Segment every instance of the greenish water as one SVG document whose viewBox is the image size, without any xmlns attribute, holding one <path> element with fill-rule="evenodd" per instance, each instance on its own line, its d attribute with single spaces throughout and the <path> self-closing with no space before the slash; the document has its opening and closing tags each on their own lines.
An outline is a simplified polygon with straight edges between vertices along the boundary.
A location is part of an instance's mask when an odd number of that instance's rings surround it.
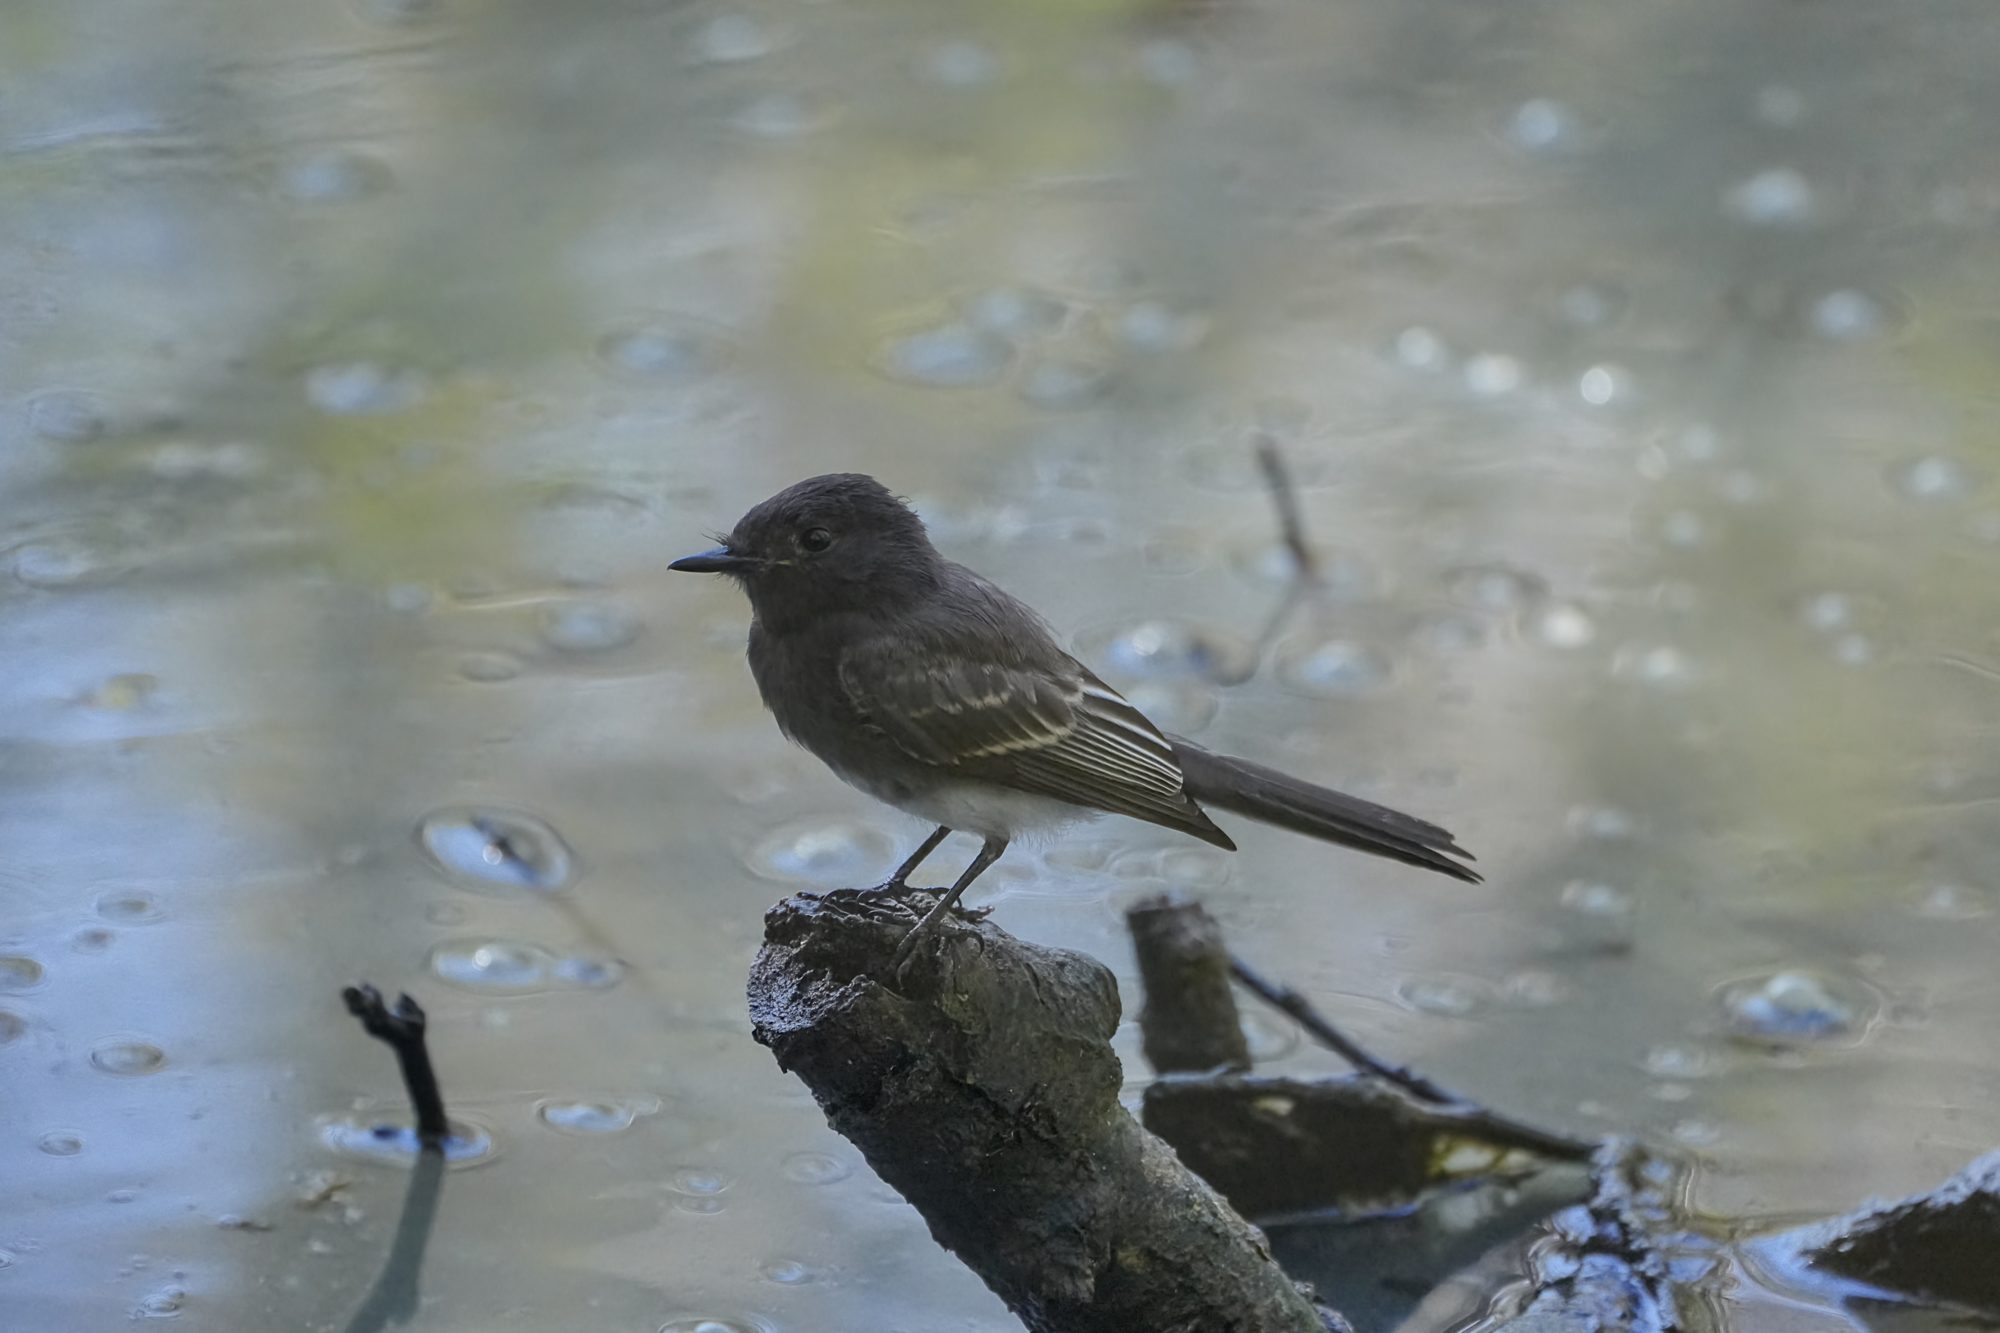
<svg viewBox="0 0 2000 1333">
<path fill-rule="evenodd" d="M 342 1329 L 387 1253 L 408 1174 L 356 1131 L 400 1109 L 393 1064 L 340 1010 L 338 986 L 359 977 L 424 1000 L 452 1108 L 491 1144 L 445 1183 L 413 1329 L 839 1330 L 1014 1328 L 749 1039 L 741 986 L 767 904 L 794 887 L 877 878 L 915 833 L 783 746 L 740 663 L 745 610 L 730 589 L 662 572 L 760 497 L 810 471 L 864 469 L 917 500 L 944 548 L 1020 593 L 1162 723 L 1447 823 L 1490 877 L 1476 890 L 1239 825 L 1237 857 L 1111 820 L 1008 857 L 980 886 L 1009 930 L 1105 956 L 1135 1001 L 1121 906 L 1167 883 L 1201 892 L 1243 950 L 1384 1052 L 1509 1112 L 1582 1133 L 1629 1130 L 1692 1158 L 1691 1220 L 1754 1229 L 1930 1185 L 1994 1142 L 2000 825 L 2000 88 L 2000 18 L 1987 3 L 1631 6 L 1278 0 L 1253 5 L 796 3 L 19 0 L 0 19 L 0 1326 L 23 1333 L 122 1328 L 133 1314 L 214 1330 Z M 1286 569 L 1250 449 L 1264 435 L 1287 450 L 1328 585 L 1267 650 L 1255 646 Z M 1838 1327 L 1834 1314 L 1757 1299 L 1744 1327 Z M 1331 1067 L 1273 1024 L 1259 1038 L 1278 1070 Z"/>
</svg>

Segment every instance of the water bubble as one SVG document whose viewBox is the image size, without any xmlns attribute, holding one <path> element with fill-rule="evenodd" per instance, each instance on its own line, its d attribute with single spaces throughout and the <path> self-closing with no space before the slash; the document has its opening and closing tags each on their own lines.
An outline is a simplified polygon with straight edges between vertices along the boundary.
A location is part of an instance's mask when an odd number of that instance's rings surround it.
<svg viewBox="0 0 2000 1333">
<path fill-rule="evenodd" d="M 78 1155 L 83 1149 L 83 1142 L 80 1136 L 74 1133 L 65 1131 L 53 1131 L 43 1135 L 38 1141 L 39 1150 L 51 1156 L 64 1157 Z"/>
<path fill-rule="evenodd" d="M 1155 618 L 1110 633 L 1088 636 L 1094 650 L 1101 641 L 1101 652 L 1092 651 L 1089 655 L 1103 661 L 1110 671 L 1129 678 L 1152 679 L 1181 677 L 1223 683 L 1245 678 L 1254 664 L 1255 649 L 1242 640 L 1184 621 Z"/>
<path fill-rule="evenodd" d="M 718 333 L 689 321 L 664 318 L 636 324 L 604 335 L 595 344 L 596 357 L 606 368 L 626 379 L 639 383 L 657 383 L 697 378 L 710 372 L 726 358 L 726 346 Z"/>
<path fill-rule="evenodd" d="M 1593 642 L 1596 636 L 1596 625 L 1588 613 L 1574 603 L 1557 602 L 1544 607 L 1534 620 L 1534 632 L 1542 642 L 1552 647 L 1563 649 L 1581 648 Z"/>
<path fill-rule="evenodd" d="M 310 404 L 329 415 L 386 415 L 408 410 L 422 400 L 428 390 L 425 378 L 414 370 L 391 368 L 369 360 L 316 366 L 305 375 L 305 391 Z"/>
<path fill-rule="evenodd" d="M 1792 168 L 1780 167 L 1761 171 L 1729 188 L 1722 197 L 1725 211 L 1742 221 L 1755 225 L 1778 227 L 1801 227 L 1813 220 L 1817 207 L 1814 188 L 1803 174 Z"/>
<path fill-rule="evenodd" d="M 1410 369 L 1429 371 L 1441 370 L 1450 360 L 1450 350 L 1441 336 L 1428 327 L 1418 325 L 1405 328 L 1397 334 L 1392 344 L 1392 353 L 1396 360 Z"/>
<path fill-rule="evenodd" d="M 397 1121 L 369 1120 L 352 1115 L 322 1119 L 318 1134 L 324 1146 L 345 1157 L 385 1165 L 413 1166 L 423 1148 L 414 1126 Z M 497 1143 L 485 1127 L 453 1117 L 448 1123 L 448 1132 L 443 1148 L 446 1164 L 455 1167 L 475 1166 L 491 1159 L 497 1154 Z"/>
<path fill-rule="evenodd" d="M 947 87 L 968 88 L 988 84 L 998 76 L 1000 65 L 997 55 L 983 43 L 964 39 L 954 39 L 935 44 L 923 54 L 917 66 L 920 76 L 931 82 Z"/>
<path fill-rule="evenodd" d="M 0 992 L 19 993 L 36 989 L 45 981 L 45 969 L 41 963 L 30 957 L 18 955 L 0 956 Z"/>
<path fill-rule="evenodd" d="M 1149 82 L 1165 87 L 1183 86 L 1193 81 L 1199 75 L 1199 59 L 1194 49 L 1184 42 L 1169 38 L 1155 38 L 1145 42 L 1139 52 L 1139 66 L 1142 76 Z"/>
<path fill-rule="evenodd" d="M 1715 1073 L 1719 1062 L 1712 1054 L 1697 1047 L 1678 1044 L 1661 1044 L 1648 1049 L 1641 1063 L 1647 1073 L 1657 1078 L 1682 1080 L 1703 1078 Z"/>
<path fill-rule="evenodd" d="M 1299 645 L 1280 651 L 1277 666 L 1280 680 L 1300 693 L 1321 698 L 1347 697 L 1375 692 L 1390 681 L 1394 665 L 1389 655 L 1371 646 L 1338 638 Z"/>
<path fill-rule="evenodd" d="M 1484 984 L 1469 978 L 1443 977 L 1418 977 L 1409 979 L 1397 987 L 1397 995 L 1408 1007 L 1419 1012 L 1446 1017 L 1466 1017 L 1487 1006 L 1491 999 L 1490 990 Z"/>
<path fill-rule="evenodd" d="M 1521 362 L 1513 356 L 1500 353 L 1482 352 L 1469 357 L 1464 366 L 1464 379 L 1467 388 L 1477 395 L 1492 397 L 1509 394 L 1519 389 L 1524 381 L 1525 372 Z"/>
<path fill-rule="evenodd" d="M 1821 296 L 1810 309 L 1810 327 L 1818 337 L 1837 342 L 1857 342 L 1869 340 L 1884 333 L 1890 318 L 1882 304 L 1867 294 L 1851 289 L 1840 289 Z"/>
<path fill-rule="evenodd" d="M 1535 152 L 1552 152 L 1570 145 L 1578 137 L 1578 126 L 1573 112 L 1560 102 L 1544 98 L 1536 98 L 1522 103 L 1510 118 L 1507 131 L 1509 139 L 1520 148 Z"/>
<path fill-rule="evenodd" d="M 1158 300 L 1144 300 L 1133 303 L 1121 314 L 1116 325 L 1119 336 L 1128 346 L 1143 352 L 1156 353 L 1189 349 L 1199 343 L 1207 333 L 1207 320 L 1199 315 L 1177 311 Z"/>
<path fill-rule="evenodd" d="M 754 17 L 740 12 L 718 14 L 697 32 L 690 51 L 694 59 L 703 63 L 741 63 L 761 58 L 775 49 L 776 40 Z"/>
<path fill-rule="evenodd" d="M 1594 365 L 1582 372 L 1578 382 L 1578 395 L 1587 405 L 1603 407 L 1622 401 L 1630 396 L 1629 376 L 1622 368 L 1614 365 Z"/>
<path fill-rule="evenodd" d="M 464 807 L 443 809 L 426 816 L 417 827 L 420 843 L 434 864 L 454 879 L 470 887 L 512 885 L 547 892 L 565 887 L 572 877 L 573 859 L 568 847 L 548 825 L 528 814 L 498 809 Z"/>
<path fill-rule="evenodd" d="M 1457 568 L 1447 573 L 1446 582 L 1452 597 L 1462 605 L 1481 611 L 1501 614 L 1515 612 L 1546 593 L 1546 585 L 1534 575 L 1504 565 L 1482 565 Z"/>
<path fill-rule="evenodd" d="M 5 1045 L 19 1039 L 26 1031 L 27 1025 L 23 1019 L 10 1011 L 0 1010 L 0 1045 Z"/>
<path fill-rule="evenodd" d="M 1707 523 L 1700 513 L 1690 510 L 1675 510 L 1666 515 L 1660 526 L 1661 537 L 1667 545 L 1683 549 L 1692 549 L 1701 546 L 1707 538 Z"/>
<path fill-rule="evenodd" d="M 1644 684 L 1659 688 L 1683 688 L 1693 683 L 1695 672 L 1693 663 L 1682 650 L 1671 645 L 1640 645 L 1621 648 L 1613 661 L 1613 671 L 1617 674 L 1635 679 Z"/>
<path fill-rule="evenodd" d="M 893 379 L 920 386 L 946 388 L 980 387 L 996 382 L 1005 373 L 1013 358 L 1013 349 L 1008 340 L 988 330 L 963 323 L 950 323 L 900 336 L 888 342 L 874 361 L 878 370 Z"/>
<path fill-rule="evenodd" d="M 1853 620 L 1854 610 L 1851 599 L 1847 595 L 1837 592 L 1823 592 L 1807 598 L 1800 609 L 1801 618 L 1808 627 L 1823 632 L 1829 632 L 1846 628 Z"/>
<path fill-rule="evenodd" d="M 970 299 L 965 306 L 966 318 L 976 327 L 1014 339 L 1022 339 L 1050 333 L 1060 328 L 1068 316 L 1069 306 L 1061 298 L 1036 290 L 1009 285 L 985 289 Z"/>
<path fill-rule="evenodd" d="M 15 579 L 24 585 L 46 589 L 60 589 L 103 578 L 115 571 L 103 554 L 70 537 L 21 544 L 9 553 L 8 565 Z"/>
<path fill-rule="evenodd" d="M 781 1165 L 781 1172 L 788 1181 L 810 1185 L 827 1185 L 849 1178 L 853 1169 L 847 1164 L 827 1154 L 813 1151 L 801 1151 L 786 1155 Z"/>
<path fill-rule="evenodd" d="M 1498 997 L 1501 1002 L 1519 1008 L 1539 1008 L 1552 1006 L 1563 1002 L 1571 997 L 1573 991 L 1568 982 L 1553 972 L 1543 969 L 1531 968 L 1515 973 L 1504 979 L 1499 988 Z"/>
<path fill-rule="evenodd" d="M 498 683 L 513 679 L 520 674 L 523 664 L 516 658 L 503 652 L 475 652 L 465 654 L 459 659 L 458 674 L 465 680 L 481 683 Z"/>
<path fill-rule="evenodd" d="M 342 150 L 331 150 L 315 154 L 291 165 L 285 172 L 283 186 L 286 193 L 296 200 L 315 203 L 346 202 L 385 192 L 394 185 L 394 177 L 389 167 L 378 159 L 359 153 Z"/>
<path fill-rule="evenodd" d="M 167 1286 L 149 1294 L 141 1299 L 131 1312 L 134 1319 L 167 1319 L 176 1318 L 184 1311 L 189 1294 L 178 1286 Z"/>
<path fill-rule="evenodd" d="M 639 636 L 641 626 L 636 618 L 621 608 L 601 603 L 576 601 L 555 603 L 543 608 L 541 619 L 541 635 L 549 645 L 563 652 L 574 653 L 602 652 L 628 645 Z"/>
<path fill-rule="evenodd" d="M 1699 1147 L 1712 1145 L 1721 1139 L 1721 1128 L 1711 1122 L 1694 1119 L 1678 1121 L 1671 1127 L 1670 1132 L 1676 1140 L 1689 1146 Z"/>
<path fill-rule="evenodd" d="M 765 1280 L 776 1284 L 789 1286 L 802 1285 L 816 1281 L 823 1275 L 821 1270 L 798 1260 L 788 1259 L 767 1260 L 759 1265 L 759 1273 Z"/>
<path fill-rule="evenodd" d="M 730 1317 L 695 1314 L 674 1318 L 661 1326 L 657 1333 L 772 1333 L 772 1326 L 761 1320 L 748 1316 Z"/>
<path fill-rule="evenodd" d="M 613 958 L 595 955 L 575 955 L 557 959 L 551 974 L 566 985 L 589 989 L 607 989 L 616 985 L 622 980 L 625 971 L 624 964 Z"/>
<path fill-rule="evenodd" d="M 1103 398 L 1112 385 L 1114 374 L 1108 365 L 1061 357 L 1041 357 L 1034 362 L 1020 381 L 1018 392 L 1023 400 L 1034 406 L 1049 410 L 1075 410 L 1087 407 Z"/>
<path fill-rule="evenodd" d="M 1578 805 L 1567 813 L 1566 822 L 1571 829 L 1581 836 L 1598 839 L 1620 839 L 1632 837 L 1637 830 L 1637 823 L 1629 812 L 1613 806 L 1597 805 Z"/>
<path fill-rule="evenodd" d="M 1728 1028 L 1741 1040 L 1781 1045 L 1818 1041 L 1852 1034 L 1866 1024 L 1871 1006 L 1858 985 L 1802 970 L 1789 970 L 1727 984 L 1717 993 Z"/>
<path fill-rule="evenodd" d="M 661 1103 L 654 1096 L 598 1101 L 545 1101 L 537 1107 L 537 1116 L 542 1122 L 562 1133 L 580 1135 L 602 1135 L 618 1133 L 628 1129 L 641 1117 L 658 1113 Z"/>
<path fill-rule="evenodd" d="M 1563 887 L 1559 900 L 1564 907 L 1582 914 L 1599 917 L 1627 917 L 1634 911 L 1634 899 L 1628 890 L 1603 882 L 1587 880 L 1573 880 Z"/>
<path fill-rule="evenodd" d="M 782 881 L 848 885 L 864 883 L 891 868 L 896 846 L 885 832 L 871 825 L 840 820 L 802 820 L 789 823 L 762 837 L 745 858 L 751 870 L 764 877 Z"/>
<path fill-rule="evenodd" d="M 1964 498 L 1973 485 L 1971 474 L 1964 464 L 1953 458 L 1939 455 L 1932 455 L 1902 462 L 1891 469 L 1890 479 L 1897 489 L 1910 499 L 1926 502 L 1947 502 Z"/>
<path fill-rule="evenodd" d="M 1834 641 L 1833 652 L 1835 660 L 1842 665 L 1852 667 L 1865 666 L 1875 659 L 1875 648 L 1873 642 L 1865 635 L 1858 633 L 1848 633 L 1840 636 Z"/>
<path fill-rule="evenodd" d="M 127 924 L 137 924 L 158 921 L 163 914 L 156 896 L 143 890 L 123 890 L 99 895 L 94 904 L 96 912 L 102 917 Z"/>
<path fill-rule="evenodd" d="M 28 422 L 31 430 L 42 438 L 62 443 L 85 443 L 101 437 L 107 428 L 108 411 L 102 399 L 82 390 L 54 389 L 35 394 L 28 402 Z"/>
<path fill-rule="evenodd" d="M 1917 915 L 1934 920 L 1965 921 L 1990 915 L 1995 910 L 1991 896 L 1982 889 L 1958 883 L 1947 881 L 1921 887 L 1913 897 L 1912 906 Z"/>
<path fill-rule="evenodd" d="M 89 1058 L 91 1065 L 103 1072 L 119 1076 L 140 1076 L 152 1074 L 167 1065 L 167 1057 L 159 1047 L 144 1041 L 129 1039 L 113 1039 L 99 1043 L 91 1052 Z"/>
<path fill-rule="evenodd" d="M 464 989 L 489 992 L 522 993 L 545 988 L 550 984 L 556 959 L 551 952 L 536 945 L 513 941 L 492 939 L 449 942 L 433 947 L 426 964 L 438 978 Z"/>
</svg>

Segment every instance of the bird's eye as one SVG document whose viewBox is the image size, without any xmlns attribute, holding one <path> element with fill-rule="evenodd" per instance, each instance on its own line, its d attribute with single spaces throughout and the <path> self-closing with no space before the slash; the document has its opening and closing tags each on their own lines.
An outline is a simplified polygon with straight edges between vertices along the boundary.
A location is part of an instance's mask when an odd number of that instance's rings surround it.
<svg viewBox="0 0 2000 1333">
<path fill-rule="evenodd" d="M 816 553 L 828 549 L 833 543 L 833 535 L 824 527 L 815 527 L 805 530 L 799 537 L 799 545 L 804 551 Z"/>
</svg>

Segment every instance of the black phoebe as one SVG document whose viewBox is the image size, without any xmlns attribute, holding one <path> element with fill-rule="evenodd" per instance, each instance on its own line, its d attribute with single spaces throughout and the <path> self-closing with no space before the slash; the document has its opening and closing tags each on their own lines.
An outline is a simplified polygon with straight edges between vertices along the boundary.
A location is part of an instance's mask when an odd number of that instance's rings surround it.
<svg viewBox="0 0 2000 1333">
<path fill-rule="evenodd" d="M 953 828 L 975 832 L 985 840 L 979 854 L 903 942 L 898 962 L 1017 835 L 1111 812 L 1172 828 L 1232 851 L 1235 844 L 1204 812 L 1204 803 L 1338 844 L 1475 882 L 1481 877 L 1451 857 L 1471 859 L 1446 830 L 1408 815 L 1168 736 L 1066 651 L 1035 611 L 980 576 L 935 551 L 918 516 L 869 475 L 846 473 L 807 478 L 749 510 L 718 548 L 672 562 L 674 571 L 728 573 L 744 588 L 752 605 L 747 657 L 764 701 L 787 737 L 808 749 L 844 780 L 878 799 L 939 825 L 883 887 L 895 890 Z"/>
</svg>

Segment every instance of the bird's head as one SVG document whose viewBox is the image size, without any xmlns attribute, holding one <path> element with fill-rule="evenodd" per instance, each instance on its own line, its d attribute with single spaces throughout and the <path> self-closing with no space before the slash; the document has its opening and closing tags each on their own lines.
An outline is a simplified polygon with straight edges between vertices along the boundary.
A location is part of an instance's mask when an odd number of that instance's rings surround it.
<svg viewBox="0 0 2000 1333">
<path fill-rule="evenodd" d="M 873 478 L 856 472 L 816 476 L 790 486 L 748 510 L 716 548 L 672 562 L 673 571 L 729 574 L 744 587 L 760 620 L 772 629 L 820 614 L 891 609 L 934 588 L 940 560 L 915 512 Z"/>
</svg>

